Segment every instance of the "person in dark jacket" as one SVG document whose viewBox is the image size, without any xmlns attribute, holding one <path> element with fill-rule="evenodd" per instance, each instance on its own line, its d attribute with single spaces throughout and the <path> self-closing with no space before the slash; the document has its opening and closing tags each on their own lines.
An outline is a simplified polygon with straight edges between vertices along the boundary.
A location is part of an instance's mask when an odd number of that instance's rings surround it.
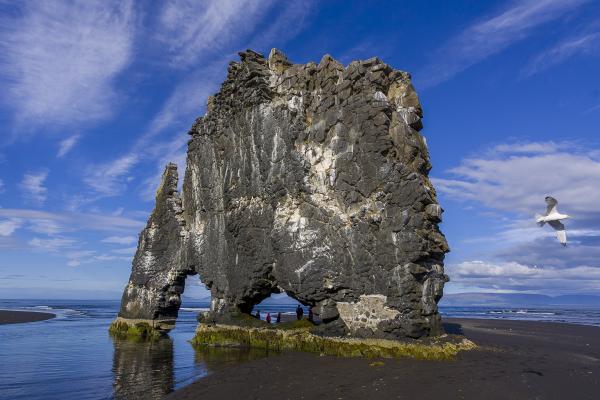
<svg viewBox="0 0 600 400">
<path fill-rule="evenodd" d="M 276 323 L 280 323 L 281 321 L 281 312 L 278 312 L 276 319 Z"/>
<path fill-rule="evenodd" d="M 311 306 L 308 311 L 308 319 L 310 322 L 314 322 L 314 321 L 313 317 L 314 319 L 312 308 Z"/>
<path fill-rule="evenodd" d="M 255 314 L 255 318 L 259 319 L 260 321 L 260 312 L 258 309 Z"/>
<path fill-rule="evenodd" d="M 301 306 L 299 304 L 296 309 L 297 320 L 301 320 L 303 316 L 304 312 Z"/>
</svg>

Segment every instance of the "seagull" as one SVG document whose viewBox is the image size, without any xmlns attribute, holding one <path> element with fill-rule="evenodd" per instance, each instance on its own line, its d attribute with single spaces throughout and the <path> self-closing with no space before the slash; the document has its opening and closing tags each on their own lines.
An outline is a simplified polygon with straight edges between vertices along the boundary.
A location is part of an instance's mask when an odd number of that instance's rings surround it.
<svg viewBox="0 0 600 400">
<path fill-rule="evenodd" d="M 557 207 L 558 201 L 554 198 L 550 196 L 545 197 L 545 201 L 547 205 L 546 213 L 542 216 L 536 214 L 536 221 L 540 227 L 547 223 L 556 231 L 556 235 L 560 243 L 564 246 L 566 246 L 567 242 L 566 232 L 564 224 L 560 221 L 571 217 L 568 215 L 559 213 Z"/>
</svg>

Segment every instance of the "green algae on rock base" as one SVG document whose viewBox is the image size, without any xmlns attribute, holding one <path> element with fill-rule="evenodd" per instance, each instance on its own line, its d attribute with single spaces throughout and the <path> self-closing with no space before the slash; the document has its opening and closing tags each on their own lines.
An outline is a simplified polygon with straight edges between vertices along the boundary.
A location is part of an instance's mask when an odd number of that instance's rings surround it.
<svg viewBox="0 0 600 400">
<path fill-rule="evenodd" d="M 143 341 L 148 340 L 158 340 L 166 335 L 160 330 L 153 327 L 149 324 L 145 322 L 139 322 L 132 324 L 123 321 L 117 320 L 112 322 L 109 328 L 109 333 L 117 337 L 124 338 L 135 338 Z"/>
<path fill-rule="evenodd" d="M 398 358 L 407 357 L 426 360 L 451 360 L 461 351 L 473 349 L 477 347 L 474 343 L 465 338 L 448 336 L 422 341 L 417 340 L 409 341 L 402 341 L 382 339 L 363 339 L 319 336 L 310 332 L 308 327 L 302 327 L 294 329 L 281 329 L 268 327 L 262 328 L 256 328 L 225 325 L 206 325 L 202 324 L 198 328 L 194 337 L 191 342 L 196 347 L 240 347 L 261 348 L 270 351 L 279 351 L 290 350 L 316 353 L 327 355 L 346 357 L 389 358 Z"/>
</svg>

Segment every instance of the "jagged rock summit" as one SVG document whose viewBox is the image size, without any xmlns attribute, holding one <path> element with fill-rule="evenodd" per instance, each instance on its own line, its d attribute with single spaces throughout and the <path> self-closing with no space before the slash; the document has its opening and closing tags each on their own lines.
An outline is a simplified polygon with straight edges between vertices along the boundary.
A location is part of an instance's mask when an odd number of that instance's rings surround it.
<svg viewBox="0 0 600 400">
<path fill-rule="evenodd" d="M 326 54 L 319 63 L 293 64 L 275 48 L 267 58 L 251 50 L 239 53 L 242 61 L 229 63 L 228 75 L 219 93 L 209 98 L 206 115 L 197 119 L 191 129 L 182 195 L 177 192 L 177 166 L 168 164 L 156 197 L 156 206 L 140 238 L 130 280 L 123 295 L 118 321 L 130 323 L 142 320 L 162 329 L 171 329 L 177 316 L 186 275 L 197 274 L 212 293 L 211 310 L 207 318 L 226 325 L 238 313 L 247 313 L 270 294 L 283 291 L 313 309 L 322 323 L 316 330 L 319 334 L 361 337 L 395 338 L 431 336 L 442 332 L 437 306 L 447 277 L 443 271 L 443 258 L 449 247 L 438 227 L 442 212 L 428 176 L 430 166 L 426 141 L 420 133 L 422 110 L 408 73 L 396 70 L 376 58 L 353 62 L 345 67 Z"/>
</svg>

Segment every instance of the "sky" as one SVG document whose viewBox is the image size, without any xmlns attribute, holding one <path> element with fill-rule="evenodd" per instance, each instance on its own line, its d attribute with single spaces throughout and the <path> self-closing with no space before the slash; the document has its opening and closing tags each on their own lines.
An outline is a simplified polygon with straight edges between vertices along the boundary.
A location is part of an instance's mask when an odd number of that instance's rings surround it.
<svg viewBox="0 0 600 400">
<path fill-rule="evenodd" d="M 237 52 L 249 48 L 267 54 L 273 46 L 282 50 L 293 63 L 318 62 L 327 52 L 343 63 L 376 56 L 395 68 L 410 72 L 424 110 L 424 127 L 433 166 L 430 174 L 445 212 L 442 227 L 452 250 L 446 257 L 446 273 L 451 277 L 445 292 L 516 292 L 549 294 L 600 294 L 600 3 L 592 0 L 426 1 L 298 1 L 252 0 L 178 1 L 32 1 L 14 2 L 0 0 L 0 298 L 119 298 L 128 278 L 139 232 L 149 216 L 162 169 L 169 160 L 184 170 L 188 127 L 205 112 L 206 97 L 217 91 L 226 74 L 227 63 L 238 60 Z M 572 216 L 567 224 L 570 245 L 561 248 L 550 229 L 537 227 L 533 215 L 545 211 L 544 196 L 557 197 L 560 211 Z M 200 281 L 190 277 L 185 293 L 199 298 L 206 294 Z"/>
</svg>

